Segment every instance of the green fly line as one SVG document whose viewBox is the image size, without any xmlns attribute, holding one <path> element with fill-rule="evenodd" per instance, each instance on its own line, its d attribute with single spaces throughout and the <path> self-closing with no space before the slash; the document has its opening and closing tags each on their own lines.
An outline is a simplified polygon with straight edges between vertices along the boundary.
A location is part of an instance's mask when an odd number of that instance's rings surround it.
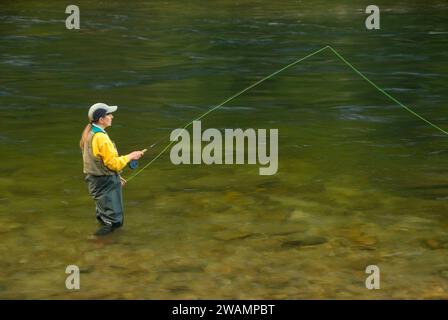
<svg viewBox="0 0 448 320">
<path fill-rule="evenodd" d="M 203 118 L 207 115 L 243 94 L 258 85 L 282 72 L 315 55 L 325 50 L 330 49 L 333 53 L 356 73 L 360 76 L 380 92 L 394 102 L 412 114 L 446 135 L 448 135 L 448 132 L 418 114 L 406 106 L 377 85 L 356 68 L 332 47 L 328 45 L 293 62 L 267 76 L 257 81 L 246 88 L 228 98 L 222 102 L 201 115 L 187 124 L 182 128 L 185 129 L 191 125 L 195 121 L 197 121 Z M 133 179 L 162 155 L 177 139 L 177 136 L 160 152 L 147 164 L 126 180 L 129 181 Z"/>
</svg>

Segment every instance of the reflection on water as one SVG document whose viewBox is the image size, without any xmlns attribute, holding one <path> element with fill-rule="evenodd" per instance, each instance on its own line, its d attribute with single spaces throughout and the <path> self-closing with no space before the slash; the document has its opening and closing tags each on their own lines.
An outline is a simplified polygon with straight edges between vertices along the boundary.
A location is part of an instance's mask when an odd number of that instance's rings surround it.
<svg viewBox="0 0 448 320">
<path fill-rule="evenodd" d="M 365 74 L 405 104 L 443 128 L 448 128 L 446 104 L 447 64 L 446 16 L 448 7 L 444 1 L 410 5 L 400 2 L 385 6 L 381 31 L 364 31 L 364 8 L 349 1 L 304 3 L 293 1 L 220 1 L 216 4 L 150 1 L 94 3 L 81 1 L 81 30 L 75 32 L 63 30 L 65 14 L 48 1 L 37 4 L 8 2 L 1 15 L 0 58 L 2 85 L 0 89 L 0 140 L 2 163 L 0 170 L 0 298 L 109 298 L 182 299 L 186 298 L 271 299 L 448 298 L 448 221 L 446 217 L 448 192 L 446 137 L 379 94 L 331 54 L 322 53 L 254 89 L 202 120 L 202 128 L 279 128 L 279 172 L 273 176 L 258 176 L 258 166 L 173 166 L 165 154 L 125 187 L 125 227 L 103 240 L 89 237 L 95 230 L 94 206 L 83 180 L 78 140 L 89 105 L 98 101 L 120 105 L 110 132 L 123 154 L 163 140 L 150 149 L 141 166 L 164 148 L 172 129 L 180 127 L 253 82 L 300 57 L 330 43 Z M 81 268 L 81 291 L 69 292 L 65 287 L 65 267 L 73 263 Z M 381 290 L 372 291 L 365 289 L 365 268 L 373 263 L 381 269 Z"/>
</svg>

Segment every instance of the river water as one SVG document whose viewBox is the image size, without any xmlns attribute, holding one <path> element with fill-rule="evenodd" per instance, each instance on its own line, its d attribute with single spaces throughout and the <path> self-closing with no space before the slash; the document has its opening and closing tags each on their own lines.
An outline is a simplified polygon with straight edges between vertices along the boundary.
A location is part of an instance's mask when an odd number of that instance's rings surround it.
<svg viewBox="0 0 448 320">
<path fill-rule="evenodd" d="M 3 3 L 0 15 L 0 157 L 0 298 L 11 299 L 433 299 L 448 298 L 447 136 L 388 99 L 339 60 L 328 49 L 258 86 L 202 119 L 202 128 L 275 128 L 279 130 L 279 171 L 273 176 L 259 176 L 258 165 L 173 165 L 167 152 L 124 187 L 125 227 L 100 240 L 90 237 L 97 227 L 94 204 L 87 193 L 78 143 L 89 106 L 98 101 L 119 106 L 109 133 L 122 153 L 145 148 L 162 139 L 139 162 L 143 167 L 167 145 L 170 132 L 186 124 L 230 96 L 276 70 L 329 44 L 365 75 L 415 112 L 447 131 L 448 117 L 446 88 L 448 84 L 448 4 L 444 1 L 376 1 L 381 10 L 381 30 L 365 30 L 367 1 L 131 1 L 94 1 L 76 1 L 81 10 L 81 30 L 65 29 L 65 4 L 54 1 L 10 1 Z M 81 290 L 69 291 L 65 286 L 67 265 L 79 265 Z M 377 265 L 381 273 L 381 290 L 366 290 L 366 266 Z M 122 175 L 127 178 L 132 172 L 126 168 Z"/>
</svg>

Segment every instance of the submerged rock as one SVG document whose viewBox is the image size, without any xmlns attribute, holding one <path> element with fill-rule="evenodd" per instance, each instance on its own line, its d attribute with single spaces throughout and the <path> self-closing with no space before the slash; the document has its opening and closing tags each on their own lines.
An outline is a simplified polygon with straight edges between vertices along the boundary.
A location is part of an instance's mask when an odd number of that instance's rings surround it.
<svg viewBox="0 0 448 320">
<path fill-rule="evenodd" d="M 19 229 L 23 229 L 23 225 L 18 223 L 7 223 L 9 224 L 4 224 L 0 225 L 0 234 L 2 233 L 6 233 L 21 230 Z"/>
<path fill-rule="evenodd" d="M 442 269 L 444 270 L 439 270 L 438 273 L 439 276 L 443 278 L 448 280 L 448 269 Z"/>
<path fill-rule="evenodd" d="M 268 189 L 275 188 L 281 185 L 281 184 L 280 180 L 276 179 L 278 180 L 270 180 L 264 181 L 260 183 L 256 184 L 257 188 Z"/>
<path fill-rule="evenodd" d="M 227 230 L 222 232 L 214 233 L 216 234 L 212 237 L 216 240 L 225 241 L 236 240 L 240 240 L 248 238 L 254 235 L 253 233 L 244 231 L 234 230 Z"/>
<path fill-rule="evenodd" d="M 91 273 L 95 271 L 95 266 L 91 265 L 87 265 L 89 266 L 80 267 L 80 273 Z"/>
<path fill-rule="evenodd" d="M 325 243 L 329 241 L 327 239 L 323 237 L 316 236 L 314 237 L 309 237 L 297 240 L 293 240 L 282 242 L 281 247 L 286 249 L 302 247 L 307 246 L 311 246 L 320 245 Z"/>
<path fill-rule="evenodd" d="M 177 285 L 179 286 L 174 286 L 166 289 L 172 293 L 182 293 L 191 291 L 192 290 L 188 287 L 183 285 Z"/>
<path fill-rule="evenodd" d="M 289 220 L 295 221 L 296 220 L 305 220 L 309 218 L 310 218 L 311 214 L 302 210 L 298 209 L 293 210 L 289 216 Z"/>
<path fill-rule="evenodd" d="M 352 243 L 357 246 L 364 247 L 369 247 L 373 246 L 377 244 L 378 240 L 375 236 L 371 234 L 361 230 L 364 226 L 358 226 L 359 229 L 354 229 L 355 227 L 354 225 L 353 227 L 349 229 L 344 229 L 340 231 L 344 232 L 341 234 Z"/>
<path fill-rule="evenodd" d="M 448 249 L 448 238 L 443 239 L 441 238 L 437 239 L 427 239 L 423 241 L 423 245 L 428 248 L 432 250 L 443 249 Z"/>
<path fill-rule="evenodd" d="M 275 237 L 279 237 L 288 236 L 292 234 L 304 233 L 302 232 L 304 232 L 303 228 L 302 230 L 296 229 L 298 230 L 285 231 L 273 233 L 270 234 L 270 236 Z"/>
<path fill-rule="evenodd" d="M 199 273 L 204 272 L 205 268 L 205 266 L 203 265 L 192 265 L 187 264 L 183 265 L 179 265 L 169 268 L 166 270 L 167 272 L 180 273 Z"/>
<path fill-rule="evenodd" d="M 425 290 L 422 294 L 422 298 L 425 299 L 445 300 L 448 299 L 448 294 L 442 286 L 438 285 L 436 285 Z"/>
</svg>

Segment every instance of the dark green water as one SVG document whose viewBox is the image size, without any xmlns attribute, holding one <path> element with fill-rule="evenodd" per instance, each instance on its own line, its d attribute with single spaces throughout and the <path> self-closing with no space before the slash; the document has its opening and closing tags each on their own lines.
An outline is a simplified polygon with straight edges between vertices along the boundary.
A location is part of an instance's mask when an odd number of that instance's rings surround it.
<svg viewBox="0 0 448 320">
<path fill-rule="evenodd" d="M 446 130 L 448 126 L 448 63 L 448 4 L 444 1 L 376 1 L 381 10 L 381 31 L 367 31 L 364 25 L 366 1 L 196 1 L 76 2 L 81 11 L 81 30 L 65 30 L 65 4 L 54 1 L 3 1 L 0 16 L 0 238 L 0 298 L 78 299 L 129 298 L 160 299 L 308 299 L 448 298 L 447 137 L 384 97 L 328 51 L 314 57 L 259 86 L 203 119 L 202 128 L 279 128 L 279 172 L 273 176 L 260 176 L 256 165 L 173 166 L 165 154 L 125 187 L 125 228 L 100 241 L 88 238 L 97 229 L 93 204 L 83 180 L 81 157 L 78 144 L 89 106 L 98 101 L 120 106 L 109 132 L 122 153 L 147 147 L 258 79 L 328 44 L 333 46 L 368 77 L 413 110 Z M 65 267 L 71 263 L 81 267 L 81 290 L 72 293 L 65 288 Z M 365 289 L 365 268 L 372 263 L 381 269 L 381 290 Z M 141 161 L 142 166 L 166 146 L 168 138 L 152 149 Z"/>
</svg>

